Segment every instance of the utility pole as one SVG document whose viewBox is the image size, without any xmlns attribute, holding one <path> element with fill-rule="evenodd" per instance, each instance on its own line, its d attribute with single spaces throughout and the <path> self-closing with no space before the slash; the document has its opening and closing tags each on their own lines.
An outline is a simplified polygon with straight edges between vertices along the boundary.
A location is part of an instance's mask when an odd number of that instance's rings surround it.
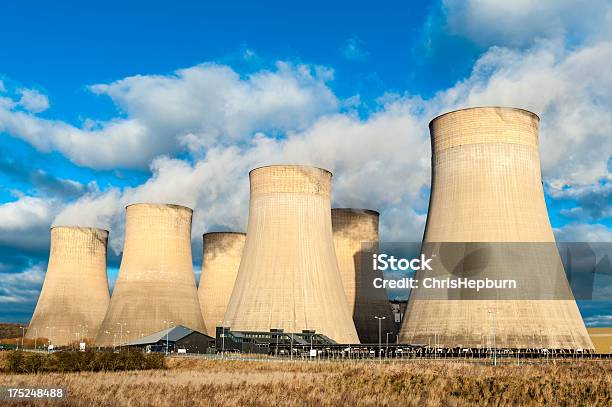
<svg viewBox="0 0 612 407">
<path fill-rule="evenodd" d="M 20 327 L 22 331 L 22 351 L 24 348 L 24 341 L 25 331 L 25 327 L 21 326 Z"/>
<path fill-rule="evenodd" d="M 381 328 L 381 321 L 387 318 L 385 316 L 381 317 L 377 316 L 373 316 L 378 320 L 379 330 L 379 361 L 382 362 L 382 347 Z"/>
<path fill-rule="evenodd" d="M 173 321 L 169 321 L 169 322 L 164 320 L 163 322 L 167 325 L 166 342 L 166 350 L 165 354 L 167 355 L 168 354 L 169 344 L 169 333 L 170 325 L 174 323 Z"/>
<path fill-rule="evenodd" d="M 493 312 L 490 308 L 488 312 L 490 316 L 492 313 L 493 319 L 493 352 L 494 366 L 496 366 L 497 356 L 496 342 L 495 329 L 496 321 L 496 317 L 497 311 Z"/>
</svg>

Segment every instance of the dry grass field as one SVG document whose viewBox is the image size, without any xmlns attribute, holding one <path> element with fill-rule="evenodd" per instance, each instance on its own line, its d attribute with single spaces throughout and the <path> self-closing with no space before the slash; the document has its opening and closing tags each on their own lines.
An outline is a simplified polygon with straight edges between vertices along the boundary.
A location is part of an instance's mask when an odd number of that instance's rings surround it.
<svg viewBox="0 0 612 407">
<path fill-rule="evenodd" d="M 369 362 L 348 363 L 330 362 L 227 361 L 199 359 L 168 358 L 166 370 L 132 371 L 128 372 L 13 375 L 0 373 L 0 385 L 20 387 L 64 387 L 68 393 L 68 399 L 61 405 L 130 406 L 188 406 L 192 405 L 215 406 L 312 406 L 410 406 L 543 405 L 582 406 L 612 405 L 612 362 L 582 362 L 557 364 L 490 366 L 478 364 L 435 361 L 409 361 L 385 363 Z M 54 405 L 58 402 L 49 401 L 46 405 Z"/>
<path fill-rule="evenodd" d="M 599 327 L 595 328 L 587 328 L 588 332 L 598 353 L 612 353 L 612 327 Z"/>
</svg>

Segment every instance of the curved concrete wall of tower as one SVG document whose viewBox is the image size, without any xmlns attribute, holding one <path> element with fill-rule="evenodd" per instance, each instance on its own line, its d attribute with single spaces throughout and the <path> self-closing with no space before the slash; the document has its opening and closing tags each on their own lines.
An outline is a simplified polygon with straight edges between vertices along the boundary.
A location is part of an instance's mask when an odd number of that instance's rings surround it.
<svg viewBox="0 0 612 407">
<path fill-rule="evenodd" d="M 394 333 L 392 338 L 394 341 L 396 330 L 388 297 L 385 288 L 374 288 L 373 279 L 377 277 L 383 277 L 382 272 L 375 272 L 366 266 L 369 259 L 362 259 L 362 244 L 369 244 L 376 245 L 379 240 L 378 228 L 379 224 L 379 213 L 371 210 L 347 208 L 332 208 L 332 226 L 335 249 L 339 268 L 350 311 L 361 343 L 377 343 L 379 339 L 379 322 L 375 317 L 385 317 L 381 322 L 381 336 L 384 341 L 387 333 Z"/>
<path fill-rule="evenodd" d="M 123 255 L 118 277 L 113 291 L 109 307 L 97 337 L 96 344 L 102 346 L 110 346 L 129 341 L 164 329 L 171 325 L 182 325 L 205 333 L 205 328 L 198 299 L 191 253 L 191 228 L 192 210 L 183 206 L 162 204 L 135 204 L 126 207 L 126 232 Z"/>
<path fill-rule="evenodd" d="M 246 233 L 226 232 L 212 232 L 203 235 L 204 251 L 202 269 L 198 290 L 198 296 L 208 335 L 216 337 L 216 327 L 226 325 L 223 320 L 236 279 L 246 238 Z"/>
<path fill-rule="evenodd" d="M 331 221 L 331 173 L 322 169 L 303 166 L 268 166 L 250 171 L 250 208 L 246 242 L 236 282 L 225 317 L 227 323 L 233 330 L 259 331 L 280 328 L 288 332 L 297 332 L 308 329 L 323 334 L 340 343 L 357 343 L 358 339 L 343 289 L 333 244 Z"/>
<path fill-rule="evenodd" d="M 484 336 L 491 345 L 491 332 L 495 332 L 497 347 L 525 348 L 538 347 L 562 349 L 594 349 L 570 290 L 554 244 L 554 239 L 545 204 L 541 177 L 538 144 L 539 118 L 531 112 L 514 108 L 486 107 L 460 110 L 441 115 L 430 122 L 432 149 L 432 185 L 428 216 L 424 236 L 425 245 L 435 242 L 550 242 L 543 253 L 548 260 L 534 276 L 543 281 L 557 281 L 563 283 L 567 293 L 566 300 L 515 299 L 493 300 L 434 300 L 421 288 L 412 290 L 399 341 L 411 343 L 436 343 L 449 347 L 457 346 L 472 347 L 482 346 Z M 528 261 L 537 257 L 532 255 L 510 257 L 509 253 L 494 253 L 498 269 L 485 268 L 480 275 L 493 275 L 501 270 L 508 277 L 515 271 L 534 267 Z M 416 279 L 422 279 L 425 272 L 417 272 Z"/>
<path fill-rule="evenodd" d="M 48 338 L 50 343 L 57 346 L 62 346 L 85 338 L 91 340 L 95 338 L 109 303 L 109 290 L 106 269 L 106 262 L 108 231 L 92 228 L 59 226 L 51 228 L 50 251 L 48 267 L 40 296 L 26 335 L 27 339 Z"/>
</svg>

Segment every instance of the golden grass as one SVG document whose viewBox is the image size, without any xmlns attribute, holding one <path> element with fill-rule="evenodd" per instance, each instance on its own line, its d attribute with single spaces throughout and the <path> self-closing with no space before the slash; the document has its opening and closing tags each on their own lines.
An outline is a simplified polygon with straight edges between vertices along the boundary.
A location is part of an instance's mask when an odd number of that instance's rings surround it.
<svg viewBox="0 0 612 407">
<path fill-rule="evenodd" d="M 4 386 L 25 387 L 29 386 L 46 387 L 58 386 L 67 389 L 69 395 L 68 404 L 106 406 L 124 405 L 137 406 L 185 406 L 189 405 L 220 406 L 308 406 L 312 405 L 333 406 L 404 406 L 543 405 L 612 405 L 612 362 L 567 362 L 556 364 L 491 366 L 443 361 L 404 361 L 379 364 L 375 362 L 322 362 L 318 363 L 296 362 L 225 361 L 201 359 L 168 358 L 166 370 L 96 373 L 17 375 L 0 374 L 0 382 Z"/>
<path fill-rule="evenodd" d="M 596 353 L 612 353 L 612 327 L 598 327 L 594 328 L 586 328 L 596 349 Z"/>
</svg>

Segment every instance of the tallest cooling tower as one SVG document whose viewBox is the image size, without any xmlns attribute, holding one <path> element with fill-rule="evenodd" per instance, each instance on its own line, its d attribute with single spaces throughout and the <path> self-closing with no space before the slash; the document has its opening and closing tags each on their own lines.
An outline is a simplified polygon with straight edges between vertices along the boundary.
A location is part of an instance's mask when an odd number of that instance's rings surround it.
<svg viewBox="0 0 612 407">
<path fill-rule="evenodd" d="M 303 330 L 314 330 L 340 343 L 357 343 L 358 339 L 343 288 L 332 238 L 331 207 L 331 173 L 323 169 L 301 166 L 271 166 L 254 169 L 250 173 L 250 203 L 247 236 L 236 281 L 225 316 L 225 321 L 232 330 L 253 331 L 265 331 L 280 328 L 288 332 L 299 332 Z"/>
<path fill-rule="evenodd" d="M 538 148 L 539 117 L 531 112 L 513 108 L 486 107 L 461 110 L 444 114 L 432 120 L 430 127 L 432 150 L 432 186 L 423 246 L 425 250 L 439 251 L 437 277 L 448 278 L 473 273 L 483 278 L 503 275 L 506 279 L 519 274 L 521 291 L 494 291 L 502 298 L 493 297 L 477 300 L 468 295 L 459 297 L 448 289 L 446 299 L 439 296 L 440 292 L 419 287 L 411 292 L 404 322 L 400 334 L 400 341 L 412 343 L 436 343 L 446 347 L 470 347 L 491 346 L 493 336 L 497 347 L 520 348 L 593 349 L 592 345 L 565 276 L 556 247 L 544 200 Z M 536 294 L 548 285 L 556 285 L 558 296 L 551 299 L 542 299 Z M 418 272 L 416 278 L 422 281 L 431 271 Z"/>
</svg>

